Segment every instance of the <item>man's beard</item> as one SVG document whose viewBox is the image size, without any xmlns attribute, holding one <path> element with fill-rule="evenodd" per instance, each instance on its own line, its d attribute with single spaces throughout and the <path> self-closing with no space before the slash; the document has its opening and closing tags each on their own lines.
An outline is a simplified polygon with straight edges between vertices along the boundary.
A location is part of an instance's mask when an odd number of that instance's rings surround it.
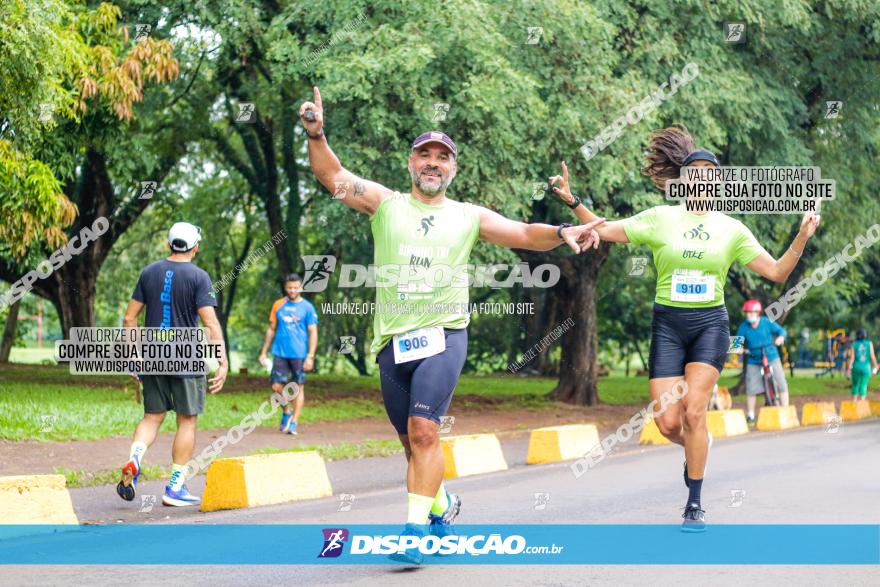
<svg viewBox="0 0 880 587">
<path fill-rule="evenodd" d="M 452 178 L 451 174 L 446 176 L 437 168 L 425 167 L 417 175 L 413 168 L 409 169 L 412 180 L 414 184 L 419 190 L 423 194 L 427 196 L 436 196 L 445 191 L 451 182 Z M 430 171 L 435 171 L 440 177 L 440 181 L 438 186 L 424 184 L 420 174 Z"/>
</svg>

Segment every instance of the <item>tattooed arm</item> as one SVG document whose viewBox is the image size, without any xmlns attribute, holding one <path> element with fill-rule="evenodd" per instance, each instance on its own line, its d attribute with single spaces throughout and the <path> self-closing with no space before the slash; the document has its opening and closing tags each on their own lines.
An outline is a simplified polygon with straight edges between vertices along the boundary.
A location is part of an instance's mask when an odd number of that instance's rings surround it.
<svg viewBox="0 0 880 587">
<path fill-rule="evenodd" d="M 340 199 L 344 204 L 357 211 L 372 215 L 378 207 L 382 200 L 392 194 L 391 190 L 377 183 L 366 180 L 355 175 L 343 167 L 336 156 L 330 148 L 323 130 L 323 109 L 319 89 L 314 87 L 314 102 L 304 102 L 300 109 L 300 116 L 308 137 L 308 146 L 310 165 L 318 181 L 327 188 L 335 199 Z M 309 110 L 312 114 L 307 119 L 306 114 Z"/>
</svg>

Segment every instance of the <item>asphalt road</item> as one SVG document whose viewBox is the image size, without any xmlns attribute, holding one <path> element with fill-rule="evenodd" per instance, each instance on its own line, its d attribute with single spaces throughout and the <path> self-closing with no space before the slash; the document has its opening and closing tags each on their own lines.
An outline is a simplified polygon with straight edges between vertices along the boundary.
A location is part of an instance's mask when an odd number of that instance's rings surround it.
<svg viewBox="0 0 880 587">
<path fill-rule="evenodd" d="M 878 585 L 879 566 L 722 566 L 718 565 L 552 566 L 435 566 L 413 569 L 379 566 L 221 566 L 60 567 L 56 566 L 0 567 L 0 585 L 154 585 L 159 582 L 192 585 L 322 585 L 327 584 L 440 585 L 479 581 L 483 585 L 618 585 L 671 584 Z M 717 440 L 712 450 L 702 496 L 709 524 L 880 524 L 880 420 L 845 424 L 834 434 L 821 427 Z M 505 445 L 511 470 L 450 481 L 447 487 L 463 496 L 461 523 L 486 524 L 678 524 L 686 492 L 681 479 L 681 447 L 629 448 L 613 455 L 578 480 L 565 463 L 525 467 L 522 443 Z M 140 503 L 124 504 L 104 487 L 74 490 L 74 500 L 81 519 L 153 523 L 313 523 L 340 526 L 362 523 L 397 523 L 405 518 L 405 490 L 397 483 L 403 475 L 403 460 L 391 457 L 329 464 L 337 497 L 247 510 L 206 514 L 157 506 L 150 512 L 138 512 Z M 351 510 L 340 511 L 339 493 L 354 494 Z M 161 490 L 161 481 L 143 484 L 142 493 Z M 279 545 L 279 561 L 284 560 L 284 545 Z M 755 549 L 773 547 L 756 543 Z"/>
</svg>

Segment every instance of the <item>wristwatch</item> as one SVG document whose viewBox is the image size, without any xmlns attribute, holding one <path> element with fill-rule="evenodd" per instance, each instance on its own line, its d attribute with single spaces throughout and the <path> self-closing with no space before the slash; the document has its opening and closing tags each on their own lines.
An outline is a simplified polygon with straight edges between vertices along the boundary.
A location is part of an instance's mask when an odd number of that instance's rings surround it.
<svg viewBox="0 0 880 587">
<path fill-rule="evenodd" d="M 567 223 L 563 223 L 558 226 L 557 231 L 557 236 L 560 240 L 564 240 L 561 233 L 563 229 L 572 226 L 571 224 Z"/>
<path fill-rule="evenodd" d="M 315 135 L 313 135 L 309 134 L 306 130 L 307 137 L 310 139 L 318 139 L 324 136 L 324 131 L 322 126 L 319 133 Z"/>
<path fill-rule="evenodd" d="M 570 204 L 566 203 L 566 204 L 569 208 L 574 209 L 581 205 L 582 201 L 578 196 L 574 195 L 573 196 L 573 202 Z"/>
</svg>

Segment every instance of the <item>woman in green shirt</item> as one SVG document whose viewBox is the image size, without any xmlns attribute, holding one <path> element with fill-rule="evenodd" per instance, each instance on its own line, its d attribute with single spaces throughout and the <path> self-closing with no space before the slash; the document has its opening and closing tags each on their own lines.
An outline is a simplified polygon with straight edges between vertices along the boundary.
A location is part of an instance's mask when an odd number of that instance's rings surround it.
<svg viewBox="0 0 880 587">
<path fill-rule="evenodd" d="M 851 377 L 852 385 L 851 389 L 852 395 L 852 401 L 864 400 L 867 396 L 868 384 L 873 369 L 877 368 L 878 364 L 872 343 L 868 338 L 865 329 L 858 329 L 856 339 L 848 351 L 848 357 L 847 370 Z"/>
<path fill-rule="evenodd" d="M 705 516 L 700 503 L 700 493 L 711 438 L 707 431 L 706 414 L 710 394 L 718 379 L 729 348 L 729 321 L 724 303 L 724 286 L 729 267 L 735 260 L 769 280 L 782 283 L 788 278 L 819 223 L 819 217 L 811 212 L 804 215 L 798 235 L 780 259 L 774 259 L 759 243 L 743 223 L 720 212 L 691 212 L 681 205 L 651 207 L 630 218 L 606 222 L 596 229 L 603 240 L 618 243 L 648 244 L 651 248 L 657 272 L 657 284 L 652 326 L 652 338 L 649 362 L 649 386 L 651 398 L 657 401 L 684 381 L 685 397 L 654 417 L 660 432 L 671 441 L 684 447 L 686 459 L 684 477 L 689 490 L 682 529 L 686 531 L 705 530 Z M 686 128 L 675 126 L 651 134 L 647 164 L 643 171 L 662 192 L 668 179 L 679 179 L 681 167 L 720 166 L 717 157 L 709 151 L 697 149 Z M 561 175 L 549 179 L 556 192 L 573 210 L 580 221 L 587 222 L 598 218 L 570 191 L 567 167 L 563 161 Z"/>
</svg>

